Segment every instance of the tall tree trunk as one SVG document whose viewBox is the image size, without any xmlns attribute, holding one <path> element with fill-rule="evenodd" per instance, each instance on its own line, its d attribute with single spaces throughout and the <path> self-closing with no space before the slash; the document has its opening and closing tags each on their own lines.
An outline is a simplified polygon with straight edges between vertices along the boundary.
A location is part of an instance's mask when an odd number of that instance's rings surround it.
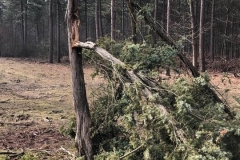
<svg viewBox="0 0 240 160">
<path fill-rule="evenodd" d="M 36 21 L 36 35 L 37 33 L 36 38 L 37 43 L 39 43 L 40 39 L 39 29 L 40 31 L 39 26 L 39 18 L 37 16 Z"/>
<path fill-rule="evenodd" d="M 85 38 L 87 42 L 88 36 L 88 13 L 87 15 L 88 11 L 87 7 L 88 9 L 87 5 L 87 3 L 88 5 L 87 0 L 85 0 Z"/>
<path fill-rule="evenodd" d="M 170 16 L 171 12 L 170 14 L 171 10 L 171 0 L 168 0 L 167 3 L 167 24 L 166 29 L 168 38 L 170 35 L 170 24 L 171 18 Z M 168 65 L 166 68 L 166 75 L 169 76 L 170 76 L 170 69 Z"/>
<path fill-rule="evenodd" d="M 49 3 L 49 63 L 53 63 L 53 8 L 52 10 L 53 6 L 53 0 L 50 0 Z"/>
<path fill-rule="evenodd" d="M 199 33 L 199 56 L 200 62 L 199 67 L 200 65 L 200 70 L 201 72 L 205 72 L 205 63 L 204 48 L 204 40 L 203 42 L 204 34 L 203 24 L 204 22 L 204 4 L 205 0 L 201 0 L 200 11 L 200 18 Z"/>
<path fill-rule="evenodd" d="M 1 35 L 3 30 L 2 27 L 2 13 L 0 11 L 0 33 Z M 0 38 L 0 58 L 2 55 L 2 35 Z"/>
<path fill-rule="evenodd" d="M 99 19 L 98 17 L 99 23 L 98 21 L 99 25 L 99 31 L 100 37 L 103 37 L 104 36 L 103 29 L 102 16 L 102 0 L 99 0 L 99 8 L 98 13 Z"/>
<path fill-rule="evenodd" d="M 115 0 L 111 0 L 111 40 L 115 40 Z"/>
<path fill-rule="evenodd" d="M 132 36 L 131 34 L 133 42 L 136 44 L 137 42 L 137 26 L 136 22 L 137 24 L 136 19 L 136 14 L 134 9 L 131 4 L 131 0 L 127 0 L 128 3 L 129 13 L 131 20 Z"/>
<path fill-rule="evenodd" d="M 189 0 L 190 13 L 191 21 L 191 26 L 192 38 L 191 36 L 192 42 L 191 41 L 192 45 L 192 51 L 193 55 L 192 53 L 193 57 L 192 62 L 194 67 L 197 67 L 197 60 L 198 56 L 197 51 L 197 41 L 196 36 L 197 38 L 196 22 L 194 12 L 194 4 L 193 0 Z"/>
<path fill-rule="evenodd" d="M 96 40 L 100 39 L 99 38 L 100 33 L 99 32 L 99 0 L 96 0 L 95 3 L 95 22 L 96 36 Z"/>
<path fill-rule="evenodd" d="M 122 14 L 121 23 L 121 27 L 123 38 L 124 40 L 125 32 L 125 2 L 124 4 L 125 0 L 122 0 Z"/>
<path fill-rule="evenodd" d="M 211 27 L 210 34 L 210 51 L 211 61 L 214 61 L 214 14 L 215 4 L 215 0 L 212 0 L 211 15 L 211 22 L 210 29 Z"/>
<path fill-rule="evenodd" d="M 165 28 L 165 20 L 166 16 L 164 15 L 166 15 L 165 10 L 166 12 L 166 0 L 163 0 L 162 7 L 162 21 L 161 19 L 162 26 L 162 30 L 166 29 Z"/>
<path fill-rule="evenodd" d="M 157 18 L 158 6 L 158 0 L 155 0 L 154 3 L 155 7 L 154 8 L 154 16 L 155 26 L 157 22 Z M 156 39 L 157 35 L 156 37 L 156 31 L 154 31 L 153 40 L 153 44 L 156 44 Z"/>
<path fill-rule="evenodd" d="M 26 0 L 21 0 L 21 24 L 22 38 L 22 49 L 25 50 L 25 45 L 24 38 L 25 40 L 24 35 L 24 1 Z"/>
<path fill-rule="evenodd" d="M 61 54 L 60 51 L 60 4 L 59 0 L 57 0 L 57 6 L 56 4 L 57 10 L 57 62 L 60 63 Z"/>
<path fill-rule="evenodd" d="M 230 46 L 231 44 L 230 48 L 231 46 L 230 53 L 230 58 L 233 59 L 234 58 L 234 54 L 233 47 L 234 49 L 233 45 L 234 41 L 233 43 L 233 37 L 234 31 L 233 33 L 234 29 L 234 25 L 235 21 L 232 15 L 231 18 L 231 31 L 230 36 L 231 34 L 230 41 Z"/>
<path fill-rule="evenodd" d="M 224 55 L 226 60 L 228 61 L 229 59 L 228 47 L 228 43 L 227 40 L 228 42 L 227 38 L 226 38 L 224 38 L 223 46 L 223 50 L 221 51 L 223 51 L 223 55 Z M 229 22 L 229 16 L 230 10 L 231 9 L 227 8 L 227 12 L 226 23 L 225 27 L 224 34 L 226 37 L 228 36 L 228 32 L 229 28 L 228 30 L 229 24 L 228 26 Z"/>
<path fill-rule="evenodd" d="M 171 8 L 171 0 L 168 0 L 167 3 L 167 27 L 166 25 L 167 36 L 169 36 L 170 30 L 170 20 L 171 22 L 170 16 L 171 12 L 170 14 Z"/>
<path fill-rule="evenodd" d="M 82 49 L 80 48 L 72 47 L 74 43 L 75 42 L 79 41 L 80 36 L 79 29 L 80 22 L 79 13 L 79 9 L 78 0 L 68 0 L 68 7 L 67 5 L 68 13 L 67 17 L 68 27 L 68 38 L 69 52 L 69 56 L 72 74 L 72 82 L 73 92 L 74 104 L 76 116 L 76 125 L 77 123 L 76 130 L 77 128 L 76 133 L 75 141 L 79 156 L 81 156 L 85 155 L 88 160 L 93 160 L 93 156 L 91 139 L 90 138 L 91 134 L 90 132 L 91 122 L 88 102 L 87 101 L 85 85 L 83 69 L 82 62 Z"/>
<path fill-rule="evenodd" d="M 26 52 L 27 46 L 27 12 L 28 8 L 27 10 L 28 6 L 27 0 L 25 0 L 24 7 L 24 40 L 23 44 L 24 48 L 24 52 Z"/>
</svg>

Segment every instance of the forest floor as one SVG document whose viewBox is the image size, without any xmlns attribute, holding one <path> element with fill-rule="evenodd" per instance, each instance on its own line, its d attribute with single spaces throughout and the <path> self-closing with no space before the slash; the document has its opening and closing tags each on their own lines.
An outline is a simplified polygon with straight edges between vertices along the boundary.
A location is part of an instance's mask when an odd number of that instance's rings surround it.
<svg viewBox="0 0 240 160">
<path fill-rule="evenodd" d="M 11 151 L 12 152 L 21 153 L 22 151 L 27 152 L 36 153 L 38 157 L 52 157 L 49 159 L 66 159 L 70 156 L 62 149 L 64 148 L 72 153 L 75 153 L 74 142 L 70 137 L 65 137 L 59 133 L 60 126 L 69 121 L 74 115 L 74 110 L 72 101 L 71 78 L 71 72 L 68 64 L 50 64 L 40 61 L 6 58 L 0 58 L 0 160 L 1 158 L 1 152 Z M 104 83 L 104 79 L 100 77 L 96 77 L 93 81 L 91 74 L 95 72 L 92 67 L 84 66 L 85 79 L 87 86 L 87 93 L 89 98 L 92 90 L 97 90 L 100 85 Z"/>
<path fill-rule="evenodd" d="M 14 157 L 15 155 L 9 152 L 20 153 L 24 152 L 26 156 L 32 157 L 36 156 L 41 159 L 67 159 L 72 156 L 68 153 L 75 153 L 74 144 L 74 140 L 69 137 L 61 135 L 59 131 L 60 126 L 68 122 L 74 115 L 74 109 L 72 104 L 71 81 L 71 74 L 69 65 L 65 64 L 49 64 L 43 61 L 26 59 L 6 58 L 0 58 L 0 160 L 6 158 L 6 154 L 12 155 Z M 236 101 L 232 97 L 240 95 L 240 78 L 235 77 L 231 72 L 219 72 L 219 70 L 213 70 L 209 72 L 212 83 L 219 92 L 224 95 L 231 106 L 237 105 Z M 94 96 L 91 94 L 94 90 L 95 94 L 98 90 L 105 82 L 103 78 L 99 76 L 93 79 L 91 75 L 94 73 L 94 68 L 89 65 L 85 65 L 84 71 L 88 97 L 90 104 Z"/>
</svg>

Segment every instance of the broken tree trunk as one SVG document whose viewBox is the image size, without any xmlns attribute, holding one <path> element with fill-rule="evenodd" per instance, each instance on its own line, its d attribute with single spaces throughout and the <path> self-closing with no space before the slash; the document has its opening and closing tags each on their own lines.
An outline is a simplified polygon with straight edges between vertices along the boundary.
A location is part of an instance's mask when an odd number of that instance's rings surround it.
<svg viewBox="0 0 240 160">
<path fill-rule="evenodd" d="M 180 127 L 179 129 L 180 124 L 170 115 L 167 108 L 160 104 L 157 104 L 158 107 L 162 116 L 166 118 L 167 120 L 168 126 L 171 126 L 174 133 L 176 139 L 175 140 L 176 142 L 180 142 L 186 144 L 187 144 L 187 141 L 185 137 L 183 136 L 185 135 L 183 130 Z M 95 51 L 97 53 L 104 59 L 111 62 L 112 64 L 117 65 L 115 64 L 122 66 L 124 69 L 126 65 L 121 61 L 113 56 L 108 52 L 104 49 L 96 46 L 96 44 L 92 42 L 85 42 L 87 43 L 79 42 L 75 42 L 73 45 L 73 47 L 77 47 L 90 49 Z M 139 75 L 136 74 L 132 71 L 128 71 L 129 70 L 126 71 L 129 79 L 131 79 L 132 82 L 136 82 L 142 84 L 144 87 L 143 92 L 144 96 L 148 98 L 149 99 L 153 96 L 151 90 L 149 89 L 153 87 L 151 86 L 150 86 L 141 79 Z"/>
<path fill-rule="evenodd" d="M 167 36 L 167 35 L 161 28 L 163 27 L 158 23 L 156 23 L 152 17 L 137 4 L 133 3 L 135 2 L 130 2 L 129 5 L 137 11 L 135 12 L 140 12 L 140 13 L 144 18 L 147 24 L 149 24 L 152 29 L 156 31 L 156 32 L 165 43 L 171 46 L 178 51 L 177 55 L 181 60 L 190 70 L 194 78 L 195 77 L 199 77 L 200 75 L 200 74 L 197 70 L 192 64 L 182 53 L 181 48 L 178 47 L 173 39 L 170 38 L 172 37 Z M 208 86 L 205 86 L 206 90 L 212 95 L 213 95 L 214 100 L 217 102 L 224 104 L 224 110 L 229 116 L 229 117 L 233 119 L 234 117 L 234 115 L 231 110 L 229 106 L 221 100 L 217 94 Z"/>
<path fill-rule="evenodd" d="M 92 160 L 93 158 L 92 145 L 90 137 L 91 135 L 90 131 L 91 121 L 88 102 L 87 101 L 85 85 L 84 78 L 82 63 L 82 49 L 80 48 L 73 47 L 74 42 L 80 41 L 79 40 L 80 35 L 79 30 L 80 21 L 79 16 L 79 11 L 78 0 L 68 0 L 67 13 L 68 34 L 69 56 L 72 74 L 72 82 L 73 92 L 74 104 L 76 116 L 76 135 L 75 140 L 76 146 L 78 150 L 78 155 L 81 156 L 85 155 L 88 160 Z"/>
</svg>

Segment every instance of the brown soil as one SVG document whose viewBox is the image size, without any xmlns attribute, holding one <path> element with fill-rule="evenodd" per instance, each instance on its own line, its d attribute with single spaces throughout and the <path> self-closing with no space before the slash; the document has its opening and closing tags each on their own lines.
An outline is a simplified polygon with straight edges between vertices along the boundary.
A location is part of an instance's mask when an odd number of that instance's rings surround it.
<svg viewBox="0 0 240 160">
<path fill-rule="evenodd" d="M 1 158 L 1 152 L 11 151 L 18 152 L 22 150 L 25 152 L 33 152 L 37 154 L 41 152 L 45 153 L 43 157 L 52 157 L 49 159 L 65 159 L 70 156 L 67 153 L 59 149 L 62 147 L 73 153 L 75 152 L 73 140 L 69 137 L 65 137 L 59 133 L 60 126 L 68 122 L 70 118 L 74 116 L 74 111 L 72 103 L 71 84 L 71 73 L 68 65 L 58 64 L 50 64 L 43 62 L 30 60 L 7 58 L 0 58 L 0 158 L 5 159 L 3 155 Z M 84 70 L 87 89 L 90 101 L 91 101 L 90 91 L 96 91 L 101 84 L 105 81 L 99 77 L 92 79 L 91 75 L 94 71 L 94 69 L 86 65 Z"/>
<path fill-rule="evenodd" d="M 71 73 L 68 65 L 60 64 L 49 64 L 41 61 L 7 58 L 0 58 L 0 153 L 8 151 L 15 152 L 19 152 L 30 153 L 43 159 L 66 159 L 73 157 L 66 152 L 59 148 L 63 147 L 72 153 L 75 153 L 74 144 L 73 140 L 60 134 L 59 131 L 60 126 L 67 122 L 70 118 L 74 116 L 74 111 L 72 103 L 71 82 Z M 214 68 L 210 71 L 211 81 L 217 90 L 226 97 L 227 101 L 233 106 L 239 104 L 231 97 L 236 96 L 240 96 L 240 78 L 234 77 L 231 72 L 219 72 Z M 87 91 L 89 102 L 91 102 L 93 97 L 89 94 L 93 91 L 97 92 L 99 87 L 104 84 L 104 79 L 98 76 L 93 80 L 91 75 L 95 70 L 90 66 L 85 66 L 84 69 Z M 0 154 L 0 159 L 6 159 L 5 155 Z"/>
</svg>

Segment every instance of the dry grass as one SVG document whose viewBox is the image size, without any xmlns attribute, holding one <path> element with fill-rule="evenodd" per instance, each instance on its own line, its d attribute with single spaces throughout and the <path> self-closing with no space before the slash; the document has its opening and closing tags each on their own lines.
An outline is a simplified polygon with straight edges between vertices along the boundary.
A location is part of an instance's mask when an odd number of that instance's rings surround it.
<svg viewBox="0 0 240 160">
<path fill-rule="evenodd" d="M 60 126 L 66 122 L 72 117 L 74 116 L 74 111 L 72 103 L 71 82 L 71 73 L 68 65 L 41 63 L 38 61 L 7 58 L 0 58 L 0 128 L 1 132 L 0 137 L 0 150 L 17 150 L 21 149 L 33 151 L 36 150 L 48 150 L 51 157 L 59 154 L 58 150 L 61 146 L 65 146 L 67 148 L 71 148 L 74 153 L 73 141 L 68 137 L 63 137 L 58 131 Z M 97 77 L 93 80 L 90 75 L 94 72 L 94 69 L 90 67 L 85 67 L 84 71 L 85 75 L 85 79 L 87 86 L 88 95 L 100 85 L 104 83 L 104 79 Z"/>
</svg>

